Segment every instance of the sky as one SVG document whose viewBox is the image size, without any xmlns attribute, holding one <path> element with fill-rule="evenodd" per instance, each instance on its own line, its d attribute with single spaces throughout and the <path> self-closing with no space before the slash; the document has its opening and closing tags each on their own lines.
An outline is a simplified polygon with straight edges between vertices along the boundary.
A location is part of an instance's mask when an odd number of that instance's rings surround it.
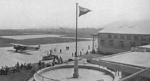
<svg viewBox="0 0 150 81">
<path fill-rule="evenodd" d="M 79 17 L 78 18 L 78 27 L 80 28 L 91 27 L 98 28 L 106 25 L 113 22 L 118 21 L 131 21 L 146 20 L 150 20 L 150 0 L 0 0 L 0 29 L 13 29 L 32 28 L 58 28 L 62 27 L 75 28 L 76 24 L 76 3 L 78 3 L 80 7 L 81 6 L 87 8 L 91 10 L 92 11 L 88 13 Z"/>
</svg>

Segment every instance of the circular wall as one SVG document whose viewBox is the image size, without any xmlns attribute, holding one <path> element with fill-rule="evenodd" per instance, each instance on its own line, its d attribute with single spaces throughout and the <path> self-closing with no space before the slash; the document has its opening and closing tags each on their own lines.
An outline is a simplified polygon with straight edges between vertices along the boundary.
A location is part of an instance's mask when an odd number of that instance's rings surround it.
<svg viewBox="0 0 150 81">
<path fill-rule="evenodd" d="M 34 74 L 34 77 L 33 77 L 35 81 L 89 81 L 87 80 L 92 81 L 102 81 L 103 78 L 103 81 L 113 81 L 114 79 L 114 75 L 109 71 L 98 67 L 86 65 L 79 65 L 79 78 L 72 78 L 73 76 L 74 69 L 74 65 L 58 65 L 54 67 L 48 67 L 38 71 L 38 72 Z"/>
</svg>

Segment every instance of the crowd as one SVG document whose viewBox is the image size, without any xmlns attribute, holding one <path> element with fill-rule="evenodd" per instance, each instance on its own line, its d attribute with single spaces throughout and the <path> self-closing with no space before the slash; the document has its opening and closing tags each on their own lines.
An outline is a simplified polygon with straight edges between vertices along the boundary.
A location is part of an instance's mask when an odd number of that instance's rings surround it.
<svg viewBox="0 0 150 81">
<path fill-rule="evenodd" d="M 17 61 L 17 65 L 16 63 L 14 67 L 2 66 L 2 68 L 0 70 L 0 75 L 6 75 L 11 73 L 18 72 L 23 69 L 29 70 L 33 68 L 32 67 L 31 63 L 25 64 L 27 63 L 21 64 L 23 63 L 19 64 Z M 61 56 L 60 57 L 56 56 L 55 56 L 52 62 L 47 63 L 43 62 L 40 60 L 38 63 L 38 69 L 41 69 L 47 67 L 56 66 L 54 65 L 59 64 L 66 63 L 66 62 L 64 62 Z M 51 49 L 49 53 L 48 52 L 46 53 L 52 55 L 53 53 L 53 52 Z M 66 50 L 69 50 L 69 46 L 66 46 Z M 67 62 L 71 61 L 73 61 L 73 59 L 68 59 L 68 61 Z M 79 56 L 83 55 L 82 54 L 81 50 Z M 62 53 L 62 49 L 60 49 L 60 53 Z M 76 55 L 72 53 L 72 57 Z M 54 50 L 55 51 L 57 51 L 56 47 Z M 88 49 L 90 49 L 90 46 L 88 46 Z M 88 54 L 88 51 L 85 53 Z M 83 49 L 82 50 L 83 52 Z"/>
<path fill-rule="evenodd" d="M 2 68 L 0 70 L 0 75 L 6 75 L 11 73 L 18 72 L 23 69 L 29 70 L 32 69 L 31 63 L 25 64 L 27 63 L 21 64 L 20 65 L 17 61 L 17 63 L 14 67 L 10 67 L 6 66 L 4 67 L 3 65 Z"/>
<path fill-rule="evenodd" d="M 62 64 L 63 63 L 63 59 L 62 59 L 60 55 L 60 57 L 56 56 L 55 56 L 52 62 L 46 63 L 40 60 L 38 63 L 38 69 L 43 69 L 41 68 L 49 67 L 53 66 L 57 64 Z"/>
</svg>

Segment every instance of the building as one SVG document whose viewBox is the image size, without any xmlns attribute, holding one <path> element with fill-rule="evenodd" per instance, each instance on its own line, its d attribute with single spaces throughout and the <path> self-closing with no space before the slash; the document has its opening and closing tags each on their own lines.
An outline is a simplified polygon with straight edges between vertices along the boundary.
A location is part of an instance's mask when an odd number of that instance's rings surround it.
<svg viewBox="0 0 150 81">
<path fill-rule="evenodd" d="M 107 54 L 118 53 L 127 51 L 131 50 L 132 47 L 140 46 L 149 44 L 150 42 L 150 27 L 144 27 L 134 26 L 130 27 L 126 26 L 122 26 L 118 27 L 109 27 L 105 28 L 102 30 L 98 32 L 98 52 L 101 53 Z"/>
<path fill-rule="evenodd" d="M 119 71 L 119 74 L 121 81 L 150 81 L 150 50 L 149 52 L 150 48 L 150 45 L 143 45 L 145 46 L 140 46 L 139 45 L 138 50 L 132 52 L 132 51 L 125 52 L 116 54 L 114 55 L 110 55 L 102 57 L 93 58 L 91 61 L 91 63 L 96 64 L 101 66 L 106 67 L 111 70 L 115 72 L 116 72 L 116 75 Z M 146 49 L 146 53 L 145 51 L 143 52 L 139 51 L 141 52 L 137 51 L 142 49 Z"/>
</svg>

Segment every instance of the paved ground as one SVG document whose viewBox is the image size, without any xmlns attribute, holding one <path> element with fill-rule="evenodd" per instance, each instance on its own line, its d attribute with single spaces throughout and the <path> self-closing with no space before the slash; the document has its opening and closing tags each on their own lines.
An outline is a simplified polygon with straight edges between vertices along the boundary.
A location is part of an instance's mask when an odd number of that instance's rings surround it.
<svg viewBox="0 0 150 81">
<path fill-rule="evenodd" d="M 24 53 L 16 53 L 13 48 L 14 47 L 8 47 L 0 48 L 0 67 L 3 66 L 7 65 L 8 66 L 14 66 L 17 62 L 22 63 L 35 63 L 42 59 L 43 56 L 46 55 L 47 55 L 46 52 L 47 50 L 49 53 L 50 48 L 52 50 L 56 48 L 57 50 L 58 51 L 52 53 L 55 54 L 60 55 L 63 59 L 67 59 L 72 57 L 72 53 L 76 52 L 75 51 L 75 42 L 72 43 L 65 43 L 49 44 L 45 44 L 41 45 L 41 46 L 40 50 L 36 51 L 29 51 L 29 50 Z M 82 42 L 78 42 L 78 52 L 80 52 L 81 50 L 82 54 L 86 52 L 86 51 L 90 51 L 92 48 L 92 41 L 84 41 Z M 66 46 L 69 46 L 69 50 L 66 50 Z M 60 53 L 60 49 L 62 49 L 62 53 Z M 88 47 L 90 44 L 90 49 L 88 49 Z"/>
</svg>

